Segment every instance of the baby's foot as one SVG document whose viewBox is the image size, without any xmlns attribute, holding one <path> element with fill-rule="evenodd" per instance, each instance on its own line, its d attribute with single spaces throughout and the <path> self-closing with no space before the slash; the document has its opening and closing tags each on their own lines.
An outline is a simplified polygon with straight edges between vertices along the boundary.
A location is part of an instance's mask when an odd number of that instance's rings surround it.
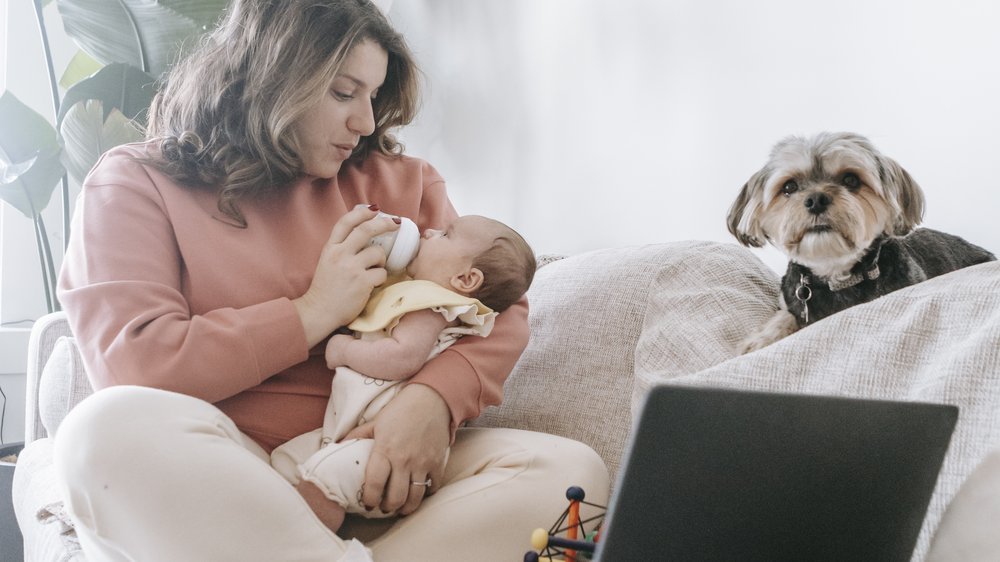
<svg viewBox="0 0 1000 562">
<path fill-rule="evenodd" d="M 312 483 L 302 479 L 296 486 L 297 490 L 324 525 L 328 527 L 332 532 L 336 533 L 342 525 L 345 518 L 345 508 L 326 497 L 322 491 Z"/>
</svg>

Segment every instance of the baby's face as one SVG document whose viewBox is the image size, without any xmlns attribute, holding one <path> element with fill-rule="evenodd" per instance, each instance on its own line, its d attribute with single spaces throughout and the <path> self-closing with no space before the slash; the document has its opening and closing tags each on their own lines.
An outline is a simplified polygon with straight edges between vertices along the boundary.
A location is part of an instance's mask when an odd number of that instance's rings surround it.
<svg viewBox="0 0 1000 562">
<path fill-rule="evenodd" d="M 433 281 L 447 287 L 452 277 L 465 272 L 471 267 L 473 259 L 490 247 L 497 236 L 497 226 L 493 221 L 484 217 L 470 215 L 458 218 L 444 230 L 427 229 L 423 233 L 418 252 L 407 268 L 407 272 L 412 278 Z"/>
</svg>

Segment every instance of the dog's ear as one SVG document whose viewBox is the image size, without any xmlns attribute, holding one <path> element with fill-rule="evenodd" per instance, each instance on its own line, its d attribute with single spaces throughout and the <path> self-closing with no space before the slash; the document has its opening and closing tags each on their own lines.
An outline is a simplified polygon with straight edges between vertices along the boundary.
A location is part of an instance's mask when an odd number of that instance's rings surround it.
<svg viewBox="0 0 1000 562">
<path fill-rule="evenodd" d="M 734 235 L 742 245 L 755 247 L 762 247 L 767 237 L 760 226 L 759 215 L 761 208 L 764 184 L 768 176 L 767 169 L 762 169 L 752 176 L 744 186 L 728 212 L 727 225 L 730 233 Z"/>
<path fill-rule="evenodd" d="M 881 181 L 886 192 L 886 197 L 898 211 L 893 223 L 893 234 L 902 236 L 910 232 L 922 221 L 924 210 L 924 195 L 922 190 L 905 169 L 892 159 L 882 156 L 879 160 Z"/>
</svg>

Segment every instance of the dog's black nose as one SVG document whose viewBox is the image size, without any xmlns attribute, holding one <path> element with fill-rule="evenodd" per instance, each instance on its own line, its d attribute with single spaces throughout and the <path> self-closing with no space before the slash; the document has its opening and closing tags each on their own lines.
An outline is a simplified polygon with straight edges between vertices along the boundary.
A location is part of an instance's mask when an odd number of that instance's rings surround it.
<svg viewBox="0 0 1000 562">
<path fill-rule="evenodd" d="M 804 205 L 809 212 L 816 215 L 822 214 L 831 203 L 831 199 L 826 193 L 814 193 L 808 195 L 804 201 Z"/>
</svg>

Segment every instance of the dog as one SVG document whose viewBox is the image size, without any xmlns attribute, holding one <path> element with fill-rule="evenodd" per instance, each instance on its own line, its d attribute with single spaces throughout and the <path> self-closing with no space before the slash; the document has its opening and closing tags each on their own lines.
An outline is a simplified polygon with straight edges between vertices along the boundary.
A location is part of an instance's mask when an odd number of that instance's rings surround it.
<svg viewBox="0 0 1000 562">
<path fill-rule="evenodd" d="M 747 181 L 728 212 L 728 229 L 744 246 L 761 247 L 767 241 L 786 254 L 790 262 L 781 282 L 780 310 L 755 334 L 749 335 L 740 345 L 741 354 L 757 350 L 837 312 L 939 275 L 995 259 L 993 254 L 956 236 L 925 228 L 916 228 L 922 219 L 925 202 L 923 192 L 907 171 L 893 160 L 881 154 L 867 138 L 857 134 L 824 132 L 808 138 L 799 136 L 786 137 L 775 145 L 766 164 Z"/>
</svg>

